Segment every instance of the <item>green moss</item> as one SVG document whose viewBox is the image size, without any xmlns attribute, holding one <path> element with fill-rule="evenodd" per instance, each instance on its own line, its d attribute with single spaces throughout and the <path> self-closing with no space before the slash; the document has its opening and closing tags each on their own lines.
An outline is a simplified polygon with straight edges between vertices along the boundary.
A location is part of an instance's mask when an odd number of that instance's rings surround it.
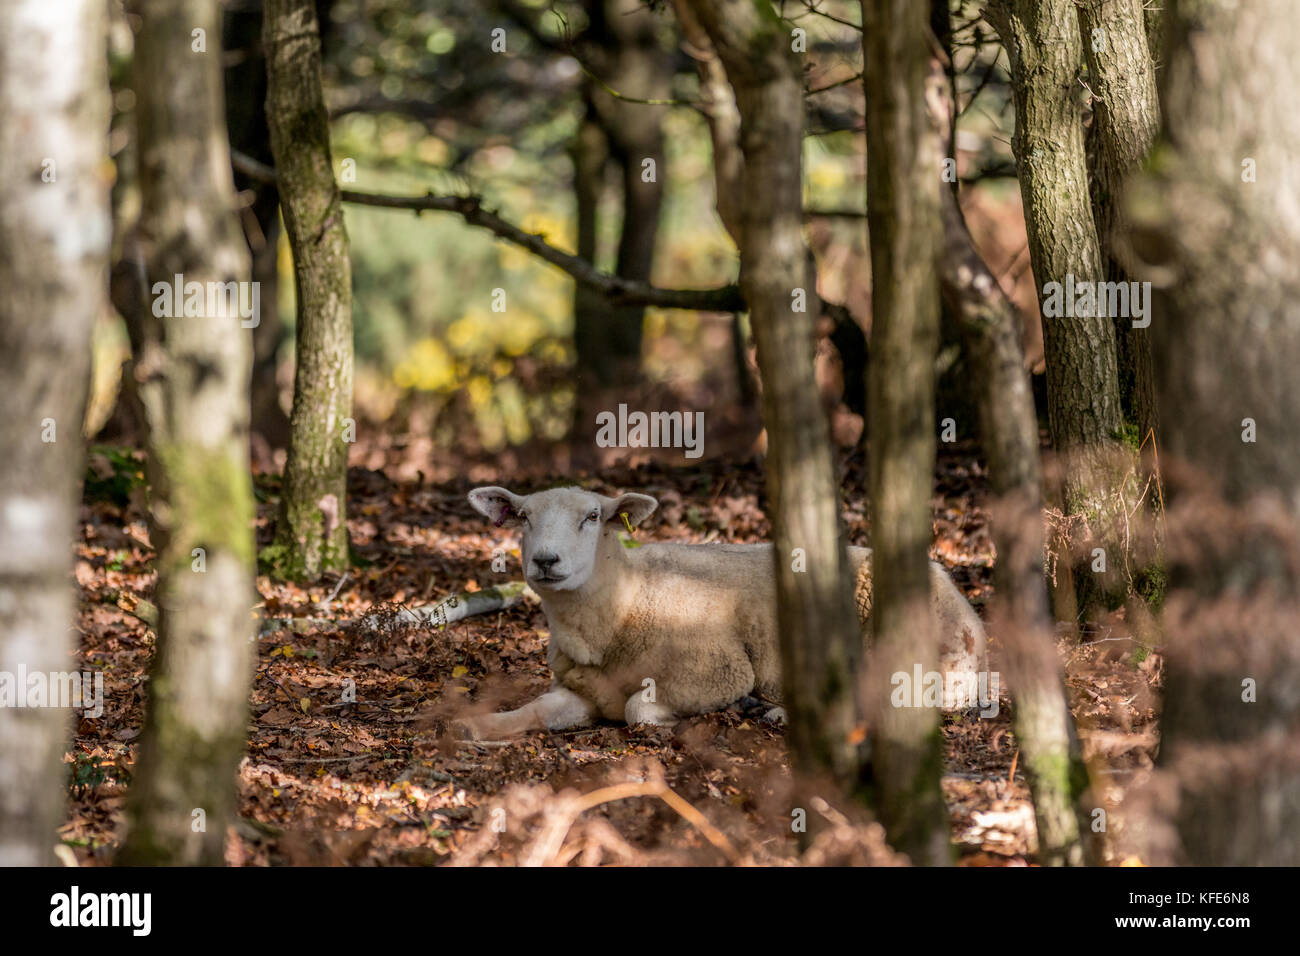
<svg viewBox="0 0 1300 956">
<path fill-rule="evenodd" d="M 247 715 L 244 707 L 232 714 L 227 726 L 239 731 L 209 735 L 188 722 L 165 674 L 154 678 L 146 730 L 140 746 L 128 808 L 130 823 L 127 836 L 114 862 L 120 865 L 222 865 L 224 832 L 236 802 L 236 770 L 245 746 L 243 730 Z M 206 815 L 206 831 L 197 834 L 192 830 L 192 810 L 202 808 Z"/>
<path fill-rule="evenodd" d="M 1032 775 L 1035 780 L 1043 782 L 1056 789 L 1068 790 L 1069 774 L 1069 757 L 1065 752 L 1054 750 L 1041 750 L 1036 753 L 1025 752 L 1023 762 L 1026 772 Z M 1028 738 L 1029 731 L 1021 728 Z"/>
<path fill-rule="evenodd" d="M 1120 427 L 1112 437 L 1116 440 L 1121 442 L 1135 452 L 1139 450 L 1142 437 L 1140 433 L 1139 426 L 1135 423 L 1126 420 L 1121 423 Z"/>
<path fill-rule="evenodd" d="M 194 548 L 201 547 L 211 556 L 214 551 L 229 551 L 244 564 L 251 567 L 256 557 L 253 531 L 254 509 L 250 471 L 247 463 L 238 452 L 225 448 L 209 448 L 193 442 L 180 440 L 161 445 L 155 450 L 168 484 L 165 506 L 168 537 L 165 552 L 159 555 L 160 565 L 189 568 Z"/>
<path fill-rule="evenodd" d="M 259 573 L 278 578 L 282 576 L 291 556 L 291 550 L 281 543 L 275 542 L 259 550 L 257 557 L 257 564 Z"/>
<path fill-rule="evenodd" d="M 1163 561 L 1158 561 L 1142 569 L 1135 575 L 1134 588 L 1135 592 L 1146 604 L 1153 614 L 1159 612 L 1163 605 L 1168 586 L 1167 571 Z"/>
</svg>

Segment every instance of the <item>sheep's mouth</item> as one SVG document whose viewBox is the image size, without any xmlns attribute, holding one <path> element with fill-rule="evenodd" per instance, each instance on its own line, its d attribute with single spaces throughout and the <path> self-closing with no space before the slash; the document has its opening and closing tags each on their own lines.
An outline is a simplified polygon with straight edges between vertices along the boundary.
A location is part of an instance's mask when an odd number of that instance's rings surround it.
<svg viewBox="0 0 1300 956">
<path fill-rule="evenodd" d="M 530 579 L 530 583 L 537 584 L 555 584 L 562 583 L 570 576 L 566 574 L 564 575 L 535 575 Z"/>
</svg>

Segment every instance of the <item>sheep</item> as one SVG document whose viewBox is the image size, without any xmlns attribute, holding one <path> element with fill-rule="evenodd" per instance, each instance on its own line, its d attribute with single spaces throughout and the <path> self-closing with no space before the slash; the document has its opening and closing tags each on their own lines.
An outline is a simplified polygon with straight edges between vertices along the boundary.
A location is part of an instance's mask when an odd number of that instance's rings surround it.
<svg viewBox="0 0 1300 956">
<path fill-rule="evenodd" d="M 617 532 L 625 523 L 634 527 L 656 510 L 656 498 L 632 492 L 613 498 L 569 486 L 521 496 L 496 486 L 475 488 L 468 496 L 472 506 L 497 526 L 522 527 L 522 562 L 527 582 L 539 596 L 551 633 L 546 656 L 554 677 L 552 688 L 531 703 L 509 712 L 463 718 L 457 725 L 466 737 L 498 739 L 537 729 L 560 730 L 590 725 L 596 718 L 639 724 L 670 725 L 684 717 L 720 710 L 751 693 L 780 705 L 781 685 L 772 544 L 648 544 L 627 548 Z M 941 639 L 940 667 L 945 676 L 943 704 L 946 710 L 975 704 L 974 677 L 986 667 L 986 636 L 981 621 L 941 566 L 932 563 L 932 603 Z M 870 611 L 870 549 L 848 549 L 859 582 L 856 595 L 861 613 Z M 767 716 L 778 721 L 785 715 L 778 705 Z"/>
</svg>

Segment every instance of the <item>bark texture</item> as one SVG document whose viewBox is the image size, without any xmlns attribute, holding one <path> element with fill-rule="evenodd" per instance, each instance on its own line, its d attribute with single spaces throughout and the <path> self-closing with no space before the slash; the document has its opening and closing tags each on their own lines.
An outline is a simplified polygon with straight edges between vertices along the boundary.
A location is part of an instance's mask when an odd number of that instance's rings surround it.
<svg viewBox="0 0 1300 956">
<path fill-rule="evenodd" d="M 627 279 L 647 282 L 651 277 L 664 193 L 664 142 L 661 123 L 664 107 L 631 101 L 665 99 L 671 94 L 672 57 L 659 38 L 662 19 L 651 9 L 610 0 L 592 0 L 587 5 L 590 25 L 583 35 L 584 56 L 600 78 L 583 84 L 588 116 L 577 134 L 575 172 L 579 214 L 579 245 L 589 245 L 590 262 L 596 262 L 597 209 L 607 164 L 617 171 L 622 212 L 614 274 Z M 579 369 L 575 424 L 578 438 L 590 440 L 594 411 L 607 406 L 606 391 L 640 382 L 644 304 L 612 304 L 595 290 L 575 288 L 575 367 Z M 652 175 L 642 166 L 647 159 L 654 163 Z M 583 224 L 589 213 L 591 220 L 584 235 Z"/>
<path fill-rule="evenodd" d="M 207 301 L 197 314 L 159 297 L 176 275 L 207 290 L 250 281 L 249 257 L 238 223 L 224 124 L 218 9 L 213 0 L 152 0 L 141 8 L 134 58 L 138 147 L 142 201 L 140 232 L 151 296 L 133 369 L 148 428 L 151 539 L 156 553 L 158 622 L 148 710 L 127 808 L 129 830 L 117 862 L 131 864 L 221 864 L 226 826 L 234 814 L 237 766 L 244 749 L 248 690 L 253 654 L 253 504 L 248 457 L 248 397 L 252 333 L 228 305 Z M 192 30 L 205 31 L 207 52 L 193 50 Z"/>
<path fill-rule="evenodd" d="M 1136 171 L 1148 154 L 1159 128 L 1160 119 L 1154 62 L 1147 44 L 1142 0 L 1083 0 L 1078 7 L 1094 108 L 1092 132 L 1096 144 L 1091 196 L 1106 279 L 1113 281 L 1130 280 L 1113 251 L 1117 233 L 1126 227 L 1121 217 L 1120 192 L 1125 179 Z M 1135 426 L 1141 442 L 1158 424 L 1149 329 L 1133 327 L 1131 317 L 1116 317 L 1117 367 L 1122 409 L 1125 420 Z"/>
<path fill-rule="evenodd" d="M 91 0 L 54 4 L 40 0 L 15 0 L 0 6 L 0 258 L 0 387 L 6 412 L 0 418 L 0 445 L 7 455 L 0 471 L 0 670 L 16 681 L 20 673 L 52 675 L 76 670 L 71 546 L 76 530 L 84 446 L 81 432 L 90 366 L 90 329 L 107 306 L 106 285 L 110 235 L 107 135 L 109 123 L 104 4 Z M 0 866 L 33 866 L 52 862 L 65 804 L 65 756 L 71 730 L 66 706 L 0 706 Z"/>
<path fill-rule="evenodd" d="M 940 267 L 942 297 L 958 320 L 980 418 L 980 439 L 988 463 L 993 505 L 992 535 L 997 553 L 992 631 L 1000 636 L 1010 692 L 1014 702 L 1014 727 L 1034 805 L 1039 861 L 1047 865 L 1079 865 L 1089 860 L 1090 809 L 1087 799 L 1087 777 L 1065 689 L 1045 580 L 1042 480 L 1039 451 L 1039 429 L 1029 375 L 1025 365 L 1018 313 L 976 249 L 955 194 L 946 190 L 941 201 L 944 236 Z M 932 101 L 937 127 L 948 135 L 955 110 L 950 87 L 943 87 L 948 94 Z M 948 153 L 952 140 L 946 139 L 943 152 Z"/>
<path fill-rule="evenodd" d="M 707 33 L 732 85 L 739 112 L 743 203 L 736 214 L 741 260 L 740 281 L 754 330 L 763 385 L 763 413 L 768 432 L 767 480 L 771 499 L 784 677 L 784 704 L 789 715 L 791 752 L 799 772 L 809 775 L 829 774 L 848 786 L 856 783 L 859 771 L 854 732 L 856 725 L 856 669 L 862 641 L 851 599 L 852 580 L 839 524 L 839 495 L 826 418 L 817 395 L 813 364 L 816 306 L 802 238 L 801 175 L 803 96 L 800 67 L 788 31 L 769 6 L 741 0 L 684 0 L 678 7 L 693 15 Z M 793 312 L 793 292 L 798 288 L 807 291 L 807 312 Z M 806 570 L 795 571 L 794 549 L 802 549 Z"/>
<path fill-rule="evenodd" d="M 267 54 L 268 84 L 267 109 L 285 226 L 293 252 L 298 309 L 296 333 L 296 367 L 290 441 L 282 492 L 281 508 L 271 562 L 277 573 L 294 580 L 313 580 L 326 572 L 340 572 L 350 564 L 346 518 L 346 482 L 350 423 L 352 428 L 353 353 L 350 259 L 339 190 L 334 177 L 329 141 L 328 119 L 321 86 L 319 29 L 313 0 L 268 0 L 264 9 L 263 44 Z"/>
<path fill-rule="evenodd" d="M 1176 859 L 1193 864 L 1294 866 L 1300 863 L 1300 607 L 1300 411 L 1294 383 L 1300 356 L 1300 176 L 1300 117 L 1292 95 L 1300 81 L 1300 33 L 1291 28 L 1295 8 L 1285 0 L 1177 0 L 1165 6 L 1169 58 L 1162 84 L 1165 124 L 1148 175 L 1136 185 L 1127 211 L 1134 228 L 1135 271 L 1159 284 L 1154 339 L 1160 359 L 1163 464 L 1190 479 L 1176 494 L 1169 514 L 1170 594 L 1164 612 L 1168 667 L 1159 764 L 1177 786 L 1177 799 L 1168 805 L 1174 828 Z"/>
<path fill-rule="evenodd" d="M 253 371 L 251 389 L 251 428 L 262 451 L 288 447 L 291 433 L 290 420 L 280 404 L 280 390 L 276 380 L 279 351 L 287 335 L 278 308 L 279 269 L 280 201 L 276 183 L 259 182 L 236 171 L 235 184 L 238 191 L 250 190 L 254 202 L 242 215 L 242 223 L 252 259 L 253 278 L 260 288 L 260 320 L 253 332 Z M 246 6 L 226 5 L 223 16 L 223 46 L 227 59 L 224 81 L 227 126 L 231 148 L 262 163 L 273 164 L 266 108 L 267 73 L 261 40 L 263 20 L 261 4 Z"/>
<path fill-rule="evenodd" d="M 1090 201 L 1081 112 L 1083 88 L 1080 82 L 1083 63 L 1078 20 L 1074 0 L 992 0 L 985 14 L 1002 39 L 1010 61 L 1016 118 L 1013 146 L 1024 205 L 1032 266 L 1041 296 L 1051 281 L 1065 287 L 1103 281 L 1105 274 Z M 1099 590 L 1115 592 L 1123 548 L 1116 493 L 1129 463 L 1116 445 L 1121 425 L 1114 321 L 1106 316 L 1059 318 L 1043 317 L 1050 433 L 1064 469 L 1063 511 L 1086 520 L 1086 538 L 1076 552 L 1089 553 L 1095 545 L 1107 551 L 1107 571 L 1096 576 L 1082 563 L 1077 583 L 1085 611 Z"/>
<path fill-rule="evenodd" d="M 944 210 L 946 237 L 942 268 L 950 274 L 943 287 L 957 313 L 972 367 L 979 406 L 981 440 L 989 466 L 990 488 L 994 496 L 992 533 L 998 557 L 994 570 L 996 600 L 993 631 L 1001 636 L 1010 692 L 1014 702 L 1015 730 L 1034 804 L 1041 862 L 1050 865 L 1080 865 L 1085 859 L 1081 835 L 1087 835 L 1086 774 L 1066 696 L 1046 586 L 1038 428 L 1029 376 L 1025 368 L 1016 313 L 974 247 L 955 199 Z"/>
<path fill-rule="evenodd" d="M 609 343 L 604 326 L 610 308 L 607 298 L 598 290 L 580 283 L 574 283 L 574 330 L 576 385 L 575 430 L 581 438 L 581 430 L 590 427 L 599 408 L 601 389 L 617 382 L 615 367 L 608 352 Z M 574 169 L 574 189 L 576 205 L 578 256 L 594 264 L 599 261 L 599 218 L 601 202 L 605 194 L 605 174 L 609 159 L 608 140 L 593 107 L 589 106 L 575 135 L 571 150 Z"/>
<path fill-rule="evenodd" d="M 625 279 L 650 280 L 663 198 L 664 144 L 661 122 L 664 108 L 617 98 L 602 87 L 591 90 L 592 101 L 608 135 L 611 155 L 621 173 L 623 212 L 615 273 Z M 626 97 L 641 99 L 666 99 L 671 93 L 672 64 L 670 54 L 660 45 L 655 12 L 643 6 L 629 7 L 617 0 L 601 0 L 605 30 L 613 43 L 607 81 L 609 88 Z M 620 354 L 638 369 L 640 360 L 644 306 L 637 305 L 613 307 L 607 318 L 606 333 L 616 340 Z M 645 172 L 643 164 L 648 159 L 654 162 L 653 176 Z"/>
<path fill-rule="evenodd" d="M 938 671 L 938 637 L 930 611 L 929 547 L 932 539 L 930 503 L 936 452 L 934 363 L 939 341 L 939 302 L 936 270 L 941 241 L 939 132 L 932 124 L 925 96 L 942 96 L 943 76 L 931 77 L 927 6 L 910 0 L 864 0 L 862 5 L 867 156 L 867 200 L 872 269 L 872 333 L 867 405 L 874 578 L 873 645 L 867 690 L 872 738 L 872 770 L 876 807 L 891 844 L 919 865 L 951 862 L 948 817 L 941 790 L 942 750 L 938 708 L 891 705 L 891 674 Z"/>
</svg>

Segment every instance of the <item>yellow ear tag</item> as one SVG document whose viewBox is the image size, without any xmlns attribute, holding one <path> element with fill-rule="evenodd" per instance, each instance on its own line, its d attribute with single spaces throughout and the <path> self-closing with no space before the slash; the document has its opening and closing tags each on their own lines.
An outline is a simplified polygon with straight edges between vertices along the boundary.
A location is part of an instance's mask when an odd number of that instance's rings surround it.
<svg viewBox="0 0 1300 956">
<path fill-rule="evenodd" d="M 627 535 L 620 534 L 620 542 L 627 548 L 637 548 L 641 546 L 641 543 L 634 541 L 631 536 L 634 532 L 629 520 L 628 513 L 624 511 L 619 513 L 627 529 Z"/>
</svg>

